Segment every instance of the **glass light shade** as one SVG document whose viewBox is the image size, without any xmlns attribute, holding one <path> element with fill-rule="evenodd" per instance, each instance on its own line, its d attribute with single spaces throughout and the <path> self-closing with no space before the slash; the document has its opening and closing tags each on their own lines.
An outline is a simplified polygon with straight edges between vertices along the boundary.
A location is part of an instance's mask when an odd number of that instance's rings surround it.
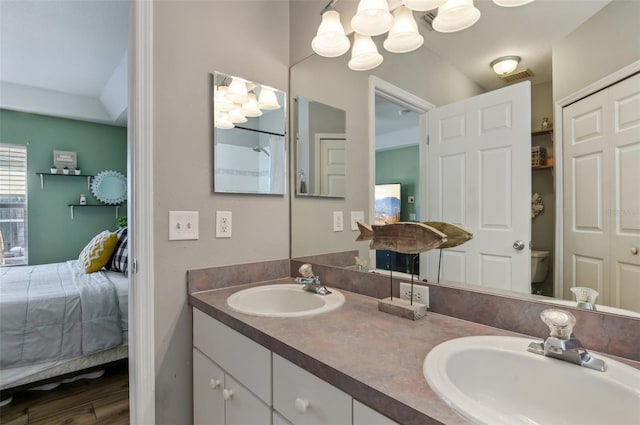
<svg viewBox="0 0 640 425">
<path fill-rule="evenodd" d="M 227 112 L 231 110 L 236 105 L 232 101 L 226 98 L 226 94 L 228 90 L 228 86 L 219 86 L 214 89 L 214 107 L 220 111 Z"/>
<path fill-rule="evenodd" d="M 233 77 L 225 96 L 230 100 L 236 103 L 241 104 L 247 100 L 247 94 L 248 94 L 246 82 L 238 78 Z"/>
<path fill-rule="evenodd" d="M 274 110 L 280 108 L 277 97 L 274 90 L 268 87 L 262 86 L 258 99 L 258 108 L 265 110 Z"/>
<path fill-rule="evenodd" d="M 443 5 L 439 7 L 437 15 L 432 24 L 433 28 L 437 31 L 446 33 L 460 31 L 470 27 L 480 18 L 480 11 L 474 5 L 473 0 L 448 0 Z"/>
<path fill-rule="evenodd" d="M 500 75 L 509 74 L 515 70 L 521 58 L 517 56 L 505 56 L 507 57 L 502 57 L 495 60 L 490 63 L 490 65 L 497 74 Z"/>
<path fill-rule="evenodd" d="M 228 114 L 226 113 L 221 113 L 216 116 L 214 124 L 215 127 L 221 129 L 231 129 L 235 127 L 233 123 L 231 122 Z"/>
<path fill-rule="evenodd" d="M 354 41 L 351 58 L 348 64 L 349 68 L 356 71 L 364 71 L 372 69 L 381 64 L 384 58 L 378 53 L 377 48 L 371 37 L 355 33 L 354 36 Z"/>
<path fill-rule="evenodd" d="M 237 106 L 229 112 L 229 119 L 231 123 L 236 124 L 243 123 L 247 122 L 247 118 L 242 114 L 241 107 Z"/>
<path fill-rule="evenodd" d="M 333 10 L 329 10 L 322 14 L 322 21 L 318 29 L 317 34 L 313 39 L 311 45 L 314 52 L 321 56 L 328 57 L 337 57 L 349 51 L 350 43 L 348 38 L 345 34 L 344 29 L 340 21 L 340 16 L 338 12 Z"/>
<path fill-rule="evenodd" d="M 411 10 L 404 6 L 400 6 L 393 12 L 394 22 L 390 30 L 387 38 L 383 44 L 384 48 L 389 51 L 395 53 L 404 53 L 412 51 L 420 47 L 424 43 L 424 38 L 419 34 L 417 25 Z"/>
<path fill-rule="evenodd" d="M 403 0 L 404 5 L 408 8 L 412 10 L 419 11 L 427 11 L 435 9 L 444 4 L 446 0 Z"/>
<path fill-rule="evenodd" d="M 260 117 L 263 113 L 259 108 L 257 99 L 254 93 L 249 93 L 247 102 L 242 105 L 242 112 L 245 117 Z"/>
<path fill-rule="evenodd" d="M 362 35 L 373 36 L 382 34 L 390 29 L 393 21 L 393 17 L 389 11 L 387 0 L 360 0 L 358 6 L 356 15 L 354 15 L 351 21 L 351 25 L 354 31 Z"/>
<path fill-rule="evenodd" d="M 494 3 L 499 6 L 506 7 L 515 7 L 524 5 L 532 2 L 535 0 L 493 0 Z"/>
</svg>

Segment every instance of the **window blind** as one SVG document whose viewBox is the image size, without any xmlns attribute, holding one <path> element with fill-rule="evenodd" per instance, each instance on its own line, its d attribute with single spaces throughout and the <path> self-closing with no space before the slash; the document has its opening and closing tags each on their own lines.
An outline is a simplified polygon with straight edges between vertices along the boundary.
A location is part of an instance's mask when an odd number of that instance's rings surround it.
<svg viewBox="0 0 640 425">
<path fill-rule="evenodd" d="M 5 144 L 0 144 L 0 202 L 10 202 L 19 199 L 24 200 L 26 193 L 27 152 L 25 146 Z"/>
</svg>

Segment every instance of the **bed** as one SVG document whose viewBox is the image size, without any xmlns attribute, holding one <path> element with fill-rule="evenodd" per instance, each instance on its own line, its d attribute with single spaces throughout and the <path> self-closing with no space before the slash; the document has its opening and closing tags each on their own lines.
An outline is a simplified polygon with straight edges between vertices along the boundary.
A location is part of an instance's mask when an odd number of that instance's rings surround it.
<svg viewBox="0 0 640 425">
<path fill-rule="evenodd" d="M 128 357 L 128 278 L 123 272 L 103 269 L 86 274 L 81 260 L 70 260 L 65 262 L 38 265 L 5 267 L 0 268 L 0 389 L 5 395 L 20 387 Z"/>
</svg>

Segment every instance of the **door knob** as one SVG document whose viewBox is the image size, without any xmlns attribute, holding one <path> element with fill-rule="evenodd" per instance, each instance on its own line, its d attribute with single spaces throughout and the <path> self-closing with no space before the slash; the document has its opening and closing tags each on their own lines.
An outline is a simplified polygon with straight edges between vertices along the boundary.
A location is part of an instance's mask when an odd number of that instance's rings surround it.
<svg viewBox="0 0 640 425">
<path fill-rule="evenodd" d="M 633 255 L 637 255 L 638 253 L 638 248 L 636 247 L 632 247 L 630 250 L 631 254 Z"/>
<path fill-rule="evenodd" d="M 308 400 L 300 398 L 295 399 L 295 409 L 300 413 L 306 413 L 307 409 L 308 409 L 310 404 Z"/>
<path fill-rule="evenodd" d="M 233 391 L 225 388 L 224 390 L 223 388 L 223 398 L 224 400 L 228 400 L 232 398 L 234 394 L 233 395 Z"/>
<path fill-rule="evenodd" d="M 523 250 L 525 246 L 525 242 L 521 240 L 518 240 L 513 243 L 513 248 L 517 250 Z"/>
</svg>

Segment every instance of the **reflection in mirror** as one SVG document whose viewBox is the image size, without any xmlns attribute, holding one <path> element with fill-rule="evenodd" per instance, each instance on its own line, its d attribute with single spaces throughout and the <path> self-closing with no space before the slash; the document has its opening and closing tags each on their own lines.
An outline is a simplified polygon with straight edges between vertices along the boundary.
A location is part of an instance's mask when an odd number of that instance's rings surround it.
<svg viewBox="0 0 640 425">
<path fill-rule="evenodd" d="M 214 149 L 214 192 L 231 193 L 286 194 L 286 109 L 284 92 L 237 77 L 216 72 L 211 76 L 213 101 Z"/>
<path fill-rule="evenodd" d="M 310 229 L 309 221 L 328 222 L 333 210 L 368 211 L 366 222 L 373 222 L 374 183 L 390 183 L 400 181 L 389 176 L 389 181 L 376 181 L 375 153 L 369 150 L 375 129 L 371 128 L 372 99 L 369 89 L 372 77 L 376 77 L 405 90 L 437 106 L 447 105 L 504 86 L 495 75 L 481 83 L 472 80 L 476 65 L 463 60 L 489 45 L 497 49 L 500 43 L 479 43 L 479 37 L 502 36 L 490 22 L 500 22 L 500 12 L 491 2 L 478 4 L 483 17 L 476 29 L 456 34 L 456 41 L 441 34 L 427 33 L 424 46 L 414 53 L 402 55 L 385 55 L 384 64 L 367 74 L 348 70 L 348 54 L 334 59 L 313 55 L 291 67 L 291 96 L 303 94 L 343 108 L 349 120 L 349 178 L 347 182 L 349 197 L 344 203 L 313 202 L 297 197 L 292 197 L 292 257 L 305 257 L 356 249 L 360 258 L 370 258 L 367 246 L 353 242 L 357 235 L 353 232 L 333 232 L 330 226 Z M 571 258 L 565 259 L 563 266 L 556 269 L 556 260 L 568 253 L 560 227 L 567 202 L 561 203 L 567 196 L 562 185 L 564 175 L 570 171 L 562 163 L 567 137 L 559 131 L 563 121 L 557 101 L 616 72 L 622 78 L 629 75 L 629 70 L 637 70 L 637 54 L 622 50 L 611 56 L 613 62 L 605 66 L 597 56 L 585 56 L 588 67 L 571 59 L 577 51 L 591 51 L 593 36 L 614 43 L 613 37 L 601 29 L 599 23 L 606 22 L 612 27 L 620 27 L 636 35 L 637 29 L 623 18 L 639 8 L 633 2 L 613 1 L 600 4 L 580 2 L 553 3 L 554 13 L 544 13 L 550 2 L 534 2 L 521 9 L 509 10 L 514 22 L 537 22 L 547 25 L 550 19 L 558 19 L 554 27 L 560 31 L 555 40 L 543 39 L 543 33 L 535 35 L 538 50 L 546 52 L 549 72 L 533 63 L 529 64 L 536 75 L 532 82 L 530 118 L 532 134 L 529 140 L 532 146 L 546 147 L 548 156 L 555 156 L 551 164 L 532 171 L 533 186 L 518 186 L 519 182 L 511 181 L 530 197 L 535 192 L 543 196 L 545 211 L 534 219 L 532 238 L 535 250 L 550 252 L 547 257 L 542 257 L 549 267 L 543 275 L 552 288 L 564 287 L 565 291 L 544 291 L 565 300 L 526 293 L 514 295 L 521 298 L 576 305 L 576 299 L 567 289 L 575 284 L 561 273 L 572 266 Z M 625 261 L 631 267 L 597 269 L 601 264 L 584 255 L 586 265 L 592 266 L 593 272 L 583 274 L 593 282 L 616 283 L 616 277 L 609 273 L 602 275 L 599 271 L 610 269 L 637 282 L 637 264 Z M 422 206 L 422 211 L 415 210 L 417 220 L 430 220 L 424 200 L 428 195 L 426 187 L 415 190 L 415 207 Z M 614 308 L 601 307 L 598 314 L 628 314 L 613 302 Z M 632 298 L 638 300 L 637 284 L 633 284 L 621 299 L 627 302 Z M 599 217 L 594 203 L 580 210 L 590 217 Z M 542 117 L 550 117 L 556 128 L 541 130 Z M 506 290 L 472 287 L 474 291 L 505 293 Z M 596 301 L 599 306 L 607 303 L 607 288 Z M 612 185 L 607 195 L 617 196 L 621 190 Z M 637 243 L 630 248 L 627 243 L 624 254 L 636 252 Z M 556 7 L 566 7 L 568 13 L 561 18 Z M 522 254 L 532 257 L 526 240 Z M 420 182 L 426 182 L 424 168 L 420 166 Z M 595 173 L 586 173 L 584 181 L 588 185 Z M 585 189 L 583 193 L 595 196 L 602 192 Z M 525 284 L 529 287 L 537 278 L 529 276 Z M 374 39 L 382 53 L 383 47 L 379 39 Z M 604 174 L 608 185 L 615 181 Z M 346 8 L 347 3 L 338 2 L 336 6 Z M 638 233 L 635 229 L 632 234 L 638 242 Z M 637 195 L 629 198 L 637 205 Z M 468 288 L 472 285 L 462 283 L 459 287 Z M 602 206 L 600 212 L 608 211 L 608 206 Z M 499 52 L 487 52 L 497 58 Z M 485 69 L 492 72 L 487 63 L 483 63 Z M 553 57 L 553 74 L 550 64 Z"/>
<path fill-rule="evenodd" d="M 297 170 L 296 194 L 304 196 L 318 196 L 343 198 L 347 195 L 345 182 L 347 177 L 346 160 L 346 112 L 342 110 L 301 96 L 296 98 L 295 122 Z"/>
</svg>

